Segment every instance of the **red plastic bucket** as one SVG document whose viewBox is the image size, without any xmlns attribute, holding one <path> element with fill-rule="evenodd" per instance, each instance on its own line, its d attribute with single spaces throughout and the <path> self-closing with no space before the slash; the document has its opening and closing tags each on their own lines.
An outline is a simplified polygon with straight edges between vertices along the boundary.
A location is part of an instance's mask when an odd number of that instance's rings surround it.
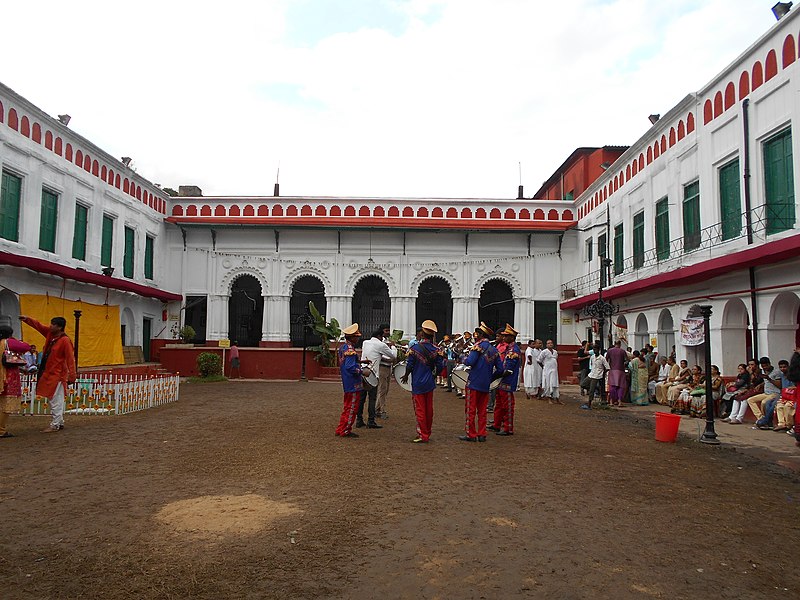
<svg viewBox="0 0 800 600">
<path fill-rule="evenodd" d="M 675 442 L 677 437 L 678 432 L 681 419 L 680 415 L 661 412 L 655 412 L 655 440 L 663 442 Z"/>
</svg>

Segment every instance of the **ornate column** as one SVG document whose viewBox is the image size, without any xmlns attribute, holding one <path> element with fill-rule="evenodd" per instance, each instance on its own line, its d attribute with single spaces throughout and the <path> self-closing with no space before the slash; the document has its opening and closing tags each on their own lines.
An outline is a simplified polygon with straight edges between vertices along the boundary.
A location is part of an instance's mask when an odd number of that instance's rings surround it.
<svg viewBox="0 0 800 600">
<path fill-rule="evenodd" d="M 228 311 L 229 296 L 217 294 L 208 296 L 206 331 L 206 340 L 216 340 L 228 338 L 228 332 L 229 328 L 228 323 L 229 316 Z"/>
<path fill-rule="evenodd" d="M 527 342 L 528 339 L 533 339 L 533 301 L 529 298 L 515 298 L 515 323 L 511 323 L 519 333 L 518 339 L 520 343 Z"/>
<path fill-rule="evenodd" d="M 327 306 L 325 318 L 329 322 L 334 317 L 343 328 L 352 323 L 352 297 L 348 295 L 336 294 L 326 295 Z"/>
<path fill-rule="evenodd" d="M 262 322 L 262 341 L 271 342 L 290 342 L 290 295 L 273 295 L 269 296 L 264 296 L 264 312 Z"/>
<path fill-rule="evenodd" d="M 416 333 L 417 324 L 415 323 L 416 303 L 416 298 L 409 296 L 397 296 L 391 298 L 390 328 L 395 329 L 399 329 L 403 330 L 405 338 L 408 338 Z"/>
</svg>

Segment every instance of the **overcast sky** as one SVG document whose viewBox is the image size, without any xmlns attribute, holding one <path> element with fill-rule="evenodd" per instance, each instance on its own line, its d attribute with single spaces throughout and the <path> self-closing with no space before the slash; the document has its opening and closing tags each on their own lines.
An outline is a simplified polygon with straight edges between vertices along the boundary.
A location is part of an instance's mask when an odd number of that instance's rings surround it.
<svg viewBox="0 0 800 600">
<path fill-rule="evenodd" d="M 775 23 L 770 0 L 574 0 L 567 2 L 520 0 L 277 0 L 89 2 L 25 0 L 7 12 L 0 42 L 1 81 L 52 115 L 70 113 L 70 127 L 115 156 L 131 156 L 139 173 L 162 186 L 199 185 L 206 195 L 271 195 L 279 163 L 282 195 L 514 198 L 519 180 L 520 161 L 526 196 L 530 196 L 577 146 L 630 145 L 648 129 L 650 113 L 665 113 L 687 94 L 700 88 Z"/>
</svg>

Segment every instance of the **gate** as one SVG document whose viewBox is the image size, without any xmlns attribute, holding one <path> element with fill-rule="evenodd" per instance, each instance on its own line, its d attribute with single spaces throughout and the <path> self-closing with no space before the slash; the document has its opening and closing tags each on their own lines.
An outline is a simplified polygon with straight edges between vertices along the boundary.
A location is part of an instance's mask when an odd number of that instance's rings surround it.
<svg viewBox="0 0 800 600">
<path fill-rule="evenodd" d="M 293 284 L 290 305 L 290 333 L 292 345 L 296 347 L 302 347 L 304 339 L 304 326 L 301 321 L 302 316 L 309 313 L 309 301 L 313 302 L 320 314 L 326 316 L 327 304 L 323 283 L 316 277 L 310 275 L 301 277 Z M 306 340 L 310 347 L 321 343 L 320 337 L 309 330 Z"/>
<path fill-rule="evenodd" d="M 260 282 L 254 277 L 250 275 L 243 275 L 236 279 L 231 289 L 231 295 L 229 301 L 229 339 L 236 342 L 239 347 L 257 347 L 262 337 L 263 298 Z"/>
<path fill-rule="evenodd" d="M 481 290 L 478 306 L 479 311 L 478 318 L 495 331 L 504 328 L 507 323 L 514 325 L 515 308 L 512 289 L 509 284 L 502 280 L 492 279 L 484 284 Z"/>
<path fill-rule="evenodd" d="M 450 285 L 441 277 L 429 277 L 420 283 L 417 295 L 416 306 L 416 319 L 415 324 L 418 329 L 424 320 L 430 319 L 435 322 L 439 331 L 436 339 L 440 339 L 446 334 L 452 333 L 452 319 L 453 305 Z"/>
<path fill-rule="evenodd" d="M 373 274 L 360 280 L 355 287 L 352 306 L 353 321 L 359 323 L 364 339 L 368 339 L 380 324 L 390 323 L 391 305 L 387 283 L 381 278 Z"/>
</svg>

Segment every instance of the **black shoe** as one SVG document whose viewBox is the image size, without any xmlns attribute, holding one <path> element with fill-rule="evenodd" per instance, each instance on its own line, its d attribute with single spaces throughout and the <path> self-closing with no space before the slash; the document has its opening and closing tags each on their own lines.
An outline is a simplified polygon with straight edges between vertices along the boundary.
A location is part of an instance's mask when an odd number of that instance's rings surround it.
<svg viewBox="0 0 800 600">
<path fill-rule="evenodd" d="M 341 437 L 358 438 L 359 436 L 359 435 L 353 432 L 349 432 Z"/>
<path fill-rule="evenodd" d="M 487 429 L 494 432 L 500 432 L 501 430 L 500 428 L 493 426 L 488 426 Z"/>
<path fill-rule="evenodd" d="M 513 434 L 513 432 L 505 431 L 498 431 L 496 434 L 496 435 L 501 436 L 512 436 Z"/>
<path fill-rule="evenodd" d="M 486 442 L 486 436 L 478 436 L 477 439 L 478 442 Z"/>
<path fill-rule="evenodd" d="M 362 428 L 366 426 L 365 422 L 361 421 L 360 421 L 356 423 L 356 427 L 358 428 Z"/>
<path fill-rule="evenodd" d="M 367 427 L 371 429 L 380 429 L 384 427 L 378 424 L 374 422 L 371 422 L 367 424 Z"/>
<path fill-rule="evenodd" d="M 470 436 L 464 435 L 458 437 L 459 440 L 467 442 L 475 442 L 479 439 L 478 438 L 468 437 Z"/>
</svg>

